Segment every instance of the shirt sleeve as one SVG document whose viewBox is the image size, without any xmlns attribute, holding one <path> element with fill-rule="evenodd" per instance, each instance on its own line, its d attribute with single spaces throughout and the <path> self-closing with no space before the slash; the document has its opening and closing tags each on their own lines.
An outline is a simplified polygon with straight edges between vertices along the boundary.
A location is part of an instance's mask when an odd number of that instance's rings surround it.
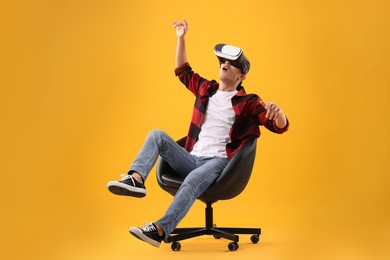
<svg viewBox="0 0 390 260">
<path fill-rule="evenodd" d="M 203 78 L 198 75 L 200 74 L 195 73 L 192 69 L 188 62 L 186 62 L 175 69 L 175 74 L 179 79 L 186 87 L 188 89 L 195 95 L 198 93 L 202 83 L 206 82 L 208 81 Z"/>
</svg>

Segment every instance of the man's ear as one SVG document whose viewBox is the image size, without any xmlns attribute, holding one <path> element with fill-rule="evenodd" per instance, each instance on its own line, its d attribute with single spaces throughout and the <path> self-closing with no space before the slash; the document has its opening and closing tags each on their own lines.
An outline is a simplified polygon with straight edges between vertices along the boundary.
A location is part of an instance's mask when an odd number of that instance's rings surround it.
<svg viewBox="0 0 390 260">
<path fill-rule="evenodd" d="M 245 74 L 241 74 L 240 78 L 242 82 L 246 77 L 246 75 Z"/>
</svg>

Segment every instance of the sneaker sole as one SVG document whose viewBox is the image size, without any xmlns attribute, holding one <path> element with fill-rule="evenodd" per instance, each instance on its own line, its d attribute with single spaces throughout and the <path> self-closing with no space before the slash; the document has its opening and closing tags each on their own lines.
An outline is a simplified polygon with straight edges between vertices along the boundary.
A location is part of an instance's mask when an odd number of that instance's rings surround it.
<svg viewBox="0 0 390 260">
<path fill-rule="evenodd" d="M 116 181 L 111 181 L 107 183 L 107 187 L 111 193 L 112 192 L 114 194 L 123 196 L 127 196 L 138 197 L 138 198 L 146 196 L 146 189 L 142 188 L 135 187 L 127 185 L 123 183 Z"/>
<path fill-rule="evenodd" d="M 145 235 L 144 234 L 141 229 L 140 229 L 136 227 L 131 227 L 129 230 L 130 233 L 137 238 L 152 245 L 156 247 L 160 247 L 161 243 L 157 241 L 152 239 Z"/>
</svg>

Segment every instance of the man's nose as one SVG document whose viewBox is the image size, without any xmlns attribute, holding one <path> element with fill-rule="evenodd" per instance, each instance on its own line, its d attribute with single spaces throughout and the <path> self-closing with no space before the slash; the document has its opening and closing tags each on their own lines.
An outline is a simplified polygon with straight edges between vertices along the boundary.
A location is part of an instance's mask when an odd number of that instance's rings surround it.
<svg viewBox="0 0 390 260">
<path fill-rule="evenodd" d="M 231 65 L 230 62 L 226 60 L 225 63 L 226 64 Z"/>
</svg>

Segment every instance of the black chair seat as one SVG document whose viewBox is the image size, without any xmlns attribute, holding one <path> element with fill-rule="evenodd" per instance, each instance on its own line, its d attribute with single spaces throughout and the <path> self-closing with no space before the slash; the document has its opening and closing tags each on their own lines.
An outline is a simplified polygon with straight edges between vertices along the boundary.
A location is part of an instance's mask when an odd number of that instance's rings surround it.
<svg viewBox="0 0 390 260">
<path fill-rule="evenodd" d="M 162 181 L 167 185 L 174 188 L 179 189 L 184 179 L 180 177 L 172 175 L 173 174 L 163 174 L 161 177 Z"/>
</svg>

